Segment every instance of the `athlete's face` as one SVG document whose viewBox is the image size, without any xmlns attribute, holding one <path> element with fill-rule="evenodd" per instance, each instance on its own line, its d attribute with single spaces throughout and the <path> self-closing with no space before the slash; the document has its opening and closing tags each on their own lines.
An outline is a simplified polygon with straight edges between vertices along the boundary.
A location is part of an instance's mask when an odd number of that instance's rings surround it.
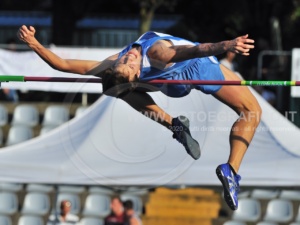
<svg viewBox="0 0 300 225">
<path fill-rule="evenodd" d="M 140 75 L 140 69 L 142 57 L 140 51 L 140 47 L 136 46 L 137 47 L 134 47 L 130 50 L 124 55 L 119 59 L 115 65 L 114 70 L 115 71 L 121 74 L 125 77 L 129 77 L 129 81 L 133 81 L 135 77 Z"/>
</svg>

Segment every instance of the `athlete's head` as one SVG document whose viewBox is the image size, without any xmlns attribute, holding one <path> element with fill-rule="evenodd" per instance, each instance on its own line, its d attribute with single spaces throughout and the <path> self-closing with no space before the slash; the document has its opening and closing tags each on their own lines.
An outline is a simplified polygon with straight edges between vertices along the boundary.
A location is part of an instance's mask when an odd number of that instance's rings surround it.
<svg viewBox="0 0 300 225">
<path fill-rule="evenodd" d="M 133 45 L 131 49 L 128 52 L 118 59 L 116 63 L 113 68 L 113 71 L 121 76 L 126 77 L 129 81 L 129 82 L 133 81 L 138 77 L 139 77 L 141 70 L 141 62 L 142 58 L 141 51 L 141 47 L 138 45 Z"/>
<path fill-rule="evenodd" d="M 108 69 L 104 72 L 102 77 L 103 91 L 105 94 L 117 97 L 120 97 L 125 94 L 135 89 L 135 85 L 131 83 L 139 80 L 141 64 L 142 57 L 140 53 L 141 49 L 139 45 L 133 45 L 131 50 L 130 50 L 125 54 L 119 58 L 113 67 Z M 121 85 L 124 84 L 129 84 L 131 85 Z"/>
</svg>

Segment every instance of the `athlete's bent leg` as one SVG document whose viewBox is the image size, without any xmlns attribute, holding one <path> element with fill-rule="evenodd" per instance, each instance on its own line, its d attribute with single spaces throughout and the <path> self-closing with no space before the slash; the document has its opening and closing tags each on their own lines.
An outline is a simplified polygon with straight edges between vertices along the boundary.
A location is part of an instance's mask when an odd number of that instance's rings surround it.
<svg viewBox="0 0 300 225">
<path fill-rule="evenodd" d="M 240 116 L 237 121 L 233 124 L 230 135 L 230 155 L 227 163 L 219 165 L 216 170 L 216 173 L 224 188 L 224 198 L 229 207 L 235 211 L 238 207 L 239 180 L 242 178 L 237 174 L 243 158 L 259 124 L 261 116 L 261 109 L 256 99 L 247 87 L 237 86 L 223 86 L 218 92 L 214 94 L 215 97 L 230 107 Z M 221 70 L 226 80 L 240 80 L 240 78 L 234 73 L 225 67 L 220 65 Z"/>
<path fill-rule="evenodd" d="M 238 86 L 228 86 L 224 85 L 214 96 L 222 102 L 230 107 L 240 116 L 237 121 L 233 124 L 230 135 L 230 155 L 228 161 L 235 171 L 238 172 L 240 166 L 245 153 L 255 133 L 257 127 L 260 122 L 261 115 L 262 111 L 256 99 L 251 92 L 248 87 Z M 233 72 L 222 65 L 220 67 L 226 80 L 240 80 L 240 78 Z"/>
<path fill-rule="evenodd" d="M 135 109 L 140 112 L 144 115 L 159 123 L 169 129 L 173 132 L 173 137 L 182 144 L 187 152 L 191 157 L 195 159 L 199 159 L 201 154 L 199 145 L 197 141 L 192 138 L 189 128 L 189 121 L 186 117 L 182 116 L 176 117 L 178 118 L 173 118 L 156 104 L 149 94 L 143 92 L 137 91 L 133 91 L 122 97 L 122 99 L 130 105 Z"/>
<path fill-rule="evenodd" d="M 133 91 L 121 98 L 136 110 L 144 115 L 157 122 L 169 129 L 169 128 L 172 124 L 172 120 L 173 118 L 156 104 L 149 94 L 145 92 L 135 91 Z"/>
</svg>

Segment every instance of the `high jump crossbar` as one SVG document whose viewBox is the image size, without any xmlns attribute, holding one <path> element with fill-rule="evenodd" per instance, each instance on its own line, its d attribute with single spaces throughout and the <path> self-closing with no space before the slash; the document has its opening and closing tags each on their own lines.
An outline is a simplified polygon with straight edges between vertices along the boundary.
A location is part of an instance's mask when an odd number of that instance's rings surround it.
<svg viewBox="0 0 300 225">
<path fill-rule="evenodd" d="M 300 86 L 300 81 L 274 81 L 276 80 L 266 81 L 254 80 L 250 81 L 244 80 L 153 80 L 144 82 L 141 83 L 156 84 L 165 84 L 172 85 L 176 84 L 193 85 L 230 85 L 235 86 L 233 85 L 242 86 Z M 68 82 L 91 83 L 102 83 L 102 78 L 82 78 L 60 77 L 31 76 L 9 75 L 0 75 L 0 83 L 3 82 Z"/>
</svg>

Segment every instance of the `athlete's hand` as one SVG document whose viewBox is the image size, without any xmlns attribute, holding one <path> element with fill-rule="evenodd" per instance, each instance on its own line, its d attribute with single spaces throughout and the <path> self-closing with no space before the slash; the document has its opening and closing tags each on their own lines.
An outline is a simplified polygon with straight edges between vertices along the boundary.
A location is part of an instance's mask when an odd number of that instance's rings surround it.
<svg viewBox="0 0 300 225">
<path fill-rule="evenodd" d="M 35 32 L 36 32 L 34 27 L 31 26 L 30 25 L 28 30 L 27 26 L 23 25 L 19 28 L 19 29 L 17 33 L 18 38 L 22 41 L 29 45 L 33 43 L 36 40 L 34 34 L 35 36 Z"/>
<path fill-rule="evenodd" d="M 241 36 L 234 39 L 230 41 L 230 46 L 228 50 L 236 53 L 239 54 L 246 56 L 250 55 L 249 52 L 250 50 L 254 48 L 254 40 L 248 38 L 248 34 Z"/>
</svg>

